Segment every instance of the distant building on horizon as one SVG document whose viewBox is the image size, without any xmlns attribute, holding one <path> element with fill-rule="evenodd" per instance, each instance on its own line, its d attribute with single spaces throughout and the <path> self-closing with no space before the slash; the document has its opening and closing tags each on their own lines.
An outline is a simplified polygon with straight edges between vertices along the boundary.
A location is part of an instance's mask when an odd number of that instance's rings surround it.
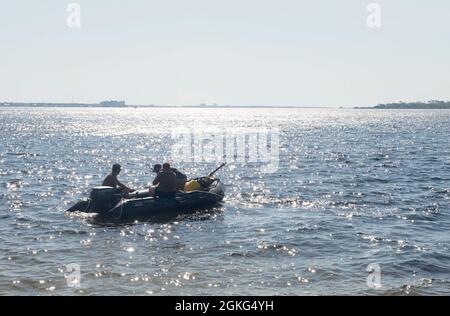
<svg viewBox="0 0 450 316">
<path fill-rule="evenodd" d="M 112 100 L 108 101 L 104 101 L 100 102 L 100 106 L 105 107 L 124 107 L 126 106 L 126 102 L 124 101 L 119 101 Z"/>
</svg>

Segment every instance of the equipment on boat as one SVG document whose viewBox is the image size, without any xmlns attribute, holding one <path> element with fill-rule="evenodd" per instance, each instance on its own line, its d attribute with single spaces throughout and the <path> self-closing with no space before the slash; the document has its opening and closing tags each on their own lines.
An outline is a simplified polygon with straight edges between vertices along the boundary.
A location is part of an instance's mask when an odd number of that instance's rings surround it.
<svg viewBox="0 0 450 316">
<path fill-rule="evenodd" d="M 200 183 L 196 180 L 192 180 L 188 182 L 185 185 L 184 191 L 186 192 L 190 192 L 202 189 Z"/>
</svg>

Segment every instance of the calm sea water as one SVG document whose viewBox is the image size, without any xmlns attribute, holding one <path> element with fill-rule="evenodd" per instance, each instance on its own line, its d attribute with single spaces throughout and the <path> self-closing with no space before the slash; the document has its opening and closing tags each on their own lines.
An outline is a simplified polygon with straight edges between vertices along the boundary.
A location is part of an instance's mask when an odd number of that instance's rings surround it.
<svg viewBox="0 0 450 316">
<path fill-rule="evenodd" d="M 397 111 L 310 109 L 67 109 L 34 109 L 0 108 L 0 123 L 0 295 L 318 295 L 322 294 L 393 295 L 437 295 L 450 293 L 450 140 L 450 111 Z M 90 188 L 99 184 L 114 162 L 121 163 L 125 169 L 120 179 L 136 188 L 144 186 L 153 179 L 145 164 L 165 161 L 170 153 L 170 129 L 177 126 L 198 130 L 214 127 L 218 130 L 267 127 L 280 129 L 280 168 L 273 174 L 262 173 L 259 164 L 232 163 L 219 174 L 227 187 L 227 195 L 223 205 L 209 212 L 162 222 L 131 223 L 118 225 L 103 225 L 87 217 L 66 215 L 63 211 L 88 194 Z M 186 162 L 177 165 L 192 177 L 207 174 L 216 164 Z M 64 267 L 69 264 L 78 264 L 81 270 L 81 288 L 67 287 Z M 379 264 L 381 288 L 372 290 L 367 284 L 369 264 Z"/>
</svg>

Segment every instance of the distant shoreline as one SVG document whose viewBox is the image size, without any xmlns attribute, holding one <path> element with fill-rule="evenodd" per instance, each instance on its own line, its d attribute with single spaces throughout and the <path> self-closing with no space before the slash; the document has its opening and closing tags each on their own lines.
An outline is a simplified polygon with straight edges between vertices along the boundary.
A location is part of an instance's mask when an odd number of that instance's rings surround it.
<svg viewBox="0 0 450 316">
<path fill-rule="evenodd" d="M 372 107 L 356 107 L 353 109 L 450 109 L 450 101 L 430 101 L 426 102 L 414 102 L 406 103 L 400 102 L 398 103 L 380 104 L 376 106 Z"/>
<path fill-rule="evenodd" d="M 129 105 L 111 106 L 99 104 L 70 103 L 15 103 L 1 102 L 0 107 L 25 107 L 40 108 L 44 107 L 51 108 L 107 108 L 105 109 L 134 108 L 140 109 L 143 108 L 200 108 L 204 109 L 219 108 L 229 108 L 233 109 L 238 108 L 282 108 L 286 109 L 305 108 L 331 108 L 333 107 L 328 107 L 286 106 L 244 106 L 222 105 Z"/>
<path fill-rule="evenodd" d="M 268 109 L 272 108 L 287 109 L 370 109 L 374 110 L 385 109 L 450 109 L 450 101 L 431 101 L 427 102 L 399 103 L 380 104 L 372 107 L 337 107 L 325 106 L 321 107 L 305 106 L 273 106 L 251 105 L 246 106 L 240 105 L 218 105 L 214 104 L 210 105 L 206 104 L 196 105 L 138 105 L 114 104 L 88 103 L 36 103 L 14 102 L 0 102 L 0 108 L 4 107 L 41 108 L 102 108 L 109 109 L 130 108 L 135 109 L 158 108 L 188 108 L 211 109 L 236 109 L 241 108 L 246 109 Z"/>
</svg>

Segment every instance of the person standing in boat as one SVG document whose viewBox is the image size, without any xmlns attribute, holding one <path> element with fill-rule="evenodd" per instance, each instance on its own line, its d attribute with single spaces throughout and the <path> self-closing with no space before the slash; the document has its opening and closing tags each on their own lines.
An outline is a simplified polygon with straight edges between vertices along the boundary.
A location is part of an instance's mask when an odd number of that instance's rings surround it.
<svg viewBox="0 0 450 316">
<path fill-rule="evenodd" d="M 158 173 L 156 177 L 153 182 L 153 185 L 156 186 L 154 195 L 157 197 L 173 197 L 177 191 L 177 178 L 176 174 L 172 169 L 169 163 L 164 163 L 161 170 Z"/>
<path fill-rule="evenodd" d="M 176 189 L 179 190 L 183 191 L 185 187 L 185 185 L 187 181 L 187 176 L 183 173 L 179 171 L 179 170 L 175 168 L 171 168 L 171 169 L 175 174 L 177 178 L 176 183 Z M 162 167 L 160 164 L 156 164 L 153 168 L 153 171 L 157 174 L 161 171 Z"/>
<path fill-rule="evenodd" d="M 118 164 L 114 164 L 112 168 L 112 172 L 105 178 L 102 184 L 104 186 L 112 187 L 121 189 L 125 194 L 126 195 L 135 191 L 123 184 L 118 180 L 118 175 L 120 174 L 121 170 L 121 166 Z"/>
</svg>

